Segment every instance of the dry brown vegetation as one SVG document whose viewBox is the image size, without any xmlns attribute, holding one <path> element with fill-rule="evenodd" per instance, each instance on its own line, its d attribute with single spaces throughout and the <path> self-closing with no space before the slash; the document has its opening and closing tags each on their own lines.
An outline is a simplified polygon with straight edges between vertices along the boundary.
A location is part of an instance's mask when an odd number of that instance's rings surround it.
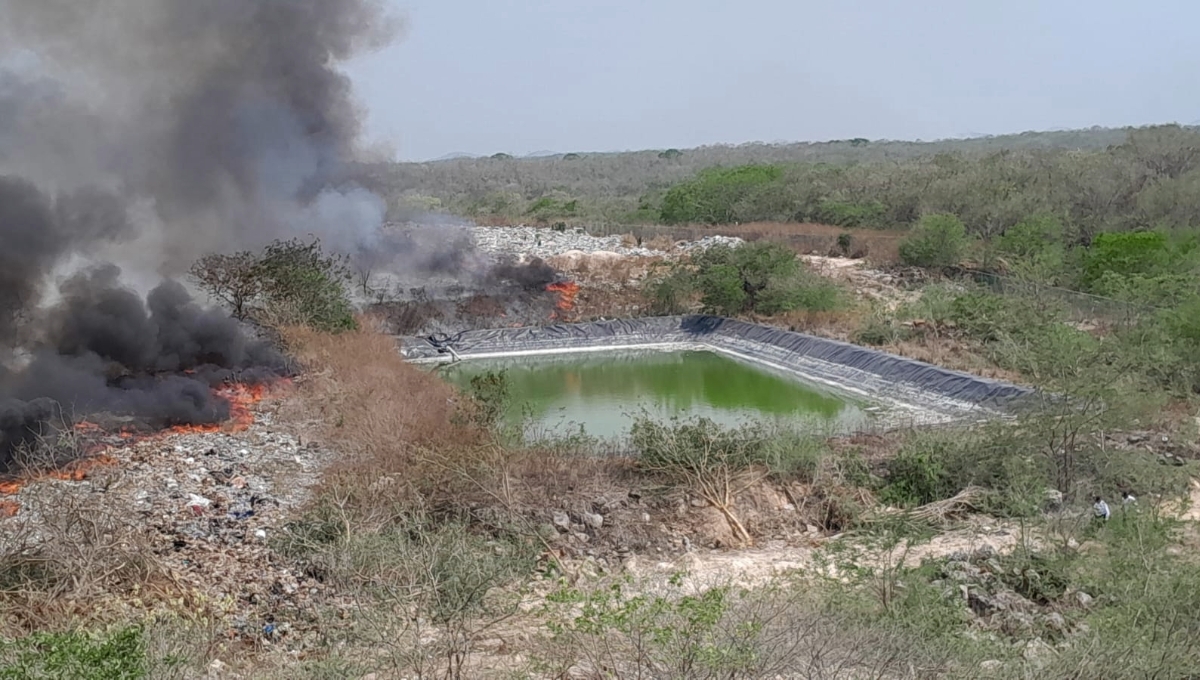
<svg viewBox="0 0 1200 680">
<path fill-rule="evenodd" d="M 286 334 L 288 345 L 308 371 L 300 399 L 321 436 L 337 443 L 343 456 L 325 472 L 323 493 L 359 513 L 386 522 L 388 515 L 407 508 L 459 516 L 484 506 L 503 511 L 512 521 L 549 507 L 569 508 L 611 491 L 611 480 L 626 464 L 614 460 L 564 457 L 561 452 L 533 447 L 502 446 L 488 429 L 476 422 L 475 405 L 429 371 L 406 362 L 399 353 L 392 337 L 368 330 L 332 335 L 295 328 Z"/>
<path fill-rule="evenodd" d="M 287 329 L 284 333 L 285 344 L 306 372 L 300 386 L 306 407 L 313 409 L 311 416 L 328 428 L 324 434 L 336 436 L 347 455 L 368 457 L 383 462 L 407 445 L 436 443 L 451 435 L 461 434 L 460 430 L 450 428 L 451 419 L 458 407 L 454 390 L 435 376 L 408 363 L 400 355 L 394 338 L 371 330 L 369 322 L 359 330 L 338 334 L 328 334 L 304 328 Z"/>
<path fill-rule="evenodd" d="M 23 515 L 41 518 L 36 527 L 23 524 L 16 532 L 12 523 L 0 537 L 0 618 L 7 633 L 62 627 L 70 622 L 89 622 L 109 620 L 122 614 L 120 601 L 122 597 L 163 598 L 176 591 L 169 576 L 150 549 L 147 527 L 134 524 L 99 496 L 83 497 L 53 485 L 44 485 L 41 493 L 30 498 L 22 509 Z"/>
</svg>

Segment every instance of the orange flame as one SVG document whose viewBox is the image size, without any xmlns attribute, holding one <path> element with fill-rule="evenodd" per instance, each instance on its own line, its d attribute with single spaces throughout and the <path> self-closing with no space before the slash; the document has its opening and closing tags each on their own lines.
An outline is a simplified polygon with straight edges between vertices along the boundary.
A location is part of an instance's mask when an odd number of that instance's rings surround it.
<svg viewBox="0 0 1200 680">
<path fill-rule="evenodd" d="M 212 390 L 215 395 L 229 402 L 230 406 L 230 416 L 226 422 L 200 425 L 180 425 L 167 429 L 168 434 L 182 434 L 209 433 L 223 431 L 242 432 L 254 423 L 252 408 L 266 396 L 270 388 L 264 384 L 249 385 L 241 384 L 233 384 Z"/>
<path fill-rule="evenodd" d="M 254 385 L 232 384 L 213 389 L 213 394 L 230 402 L 230 415 L 226 422 L 215 424 L 175 426 L 156 433 L 144 434 L 130 428 L 123 428 L 116 432 L 107 431 L 100 425 L 87 421 L 80 421 L 73 426 L 74 433 L 92 437 L 118 437 L 126 443 L 144 439 L 177 434 L 209 433 L 223 431 L 239 432 L 248 428 L 254 421 L 253 406 L 259 402 L 275 387 L 290 384 L 290 380 L 283 379 L 271 385 L 261 384 Z M 97 443 L 86 449 L 84 457 L 66 464 L 57 469 L 33 474 L 20 479 L 0 481 L 0 496 L 16 494 L 24 484 L 41 479 L 54 479 L 68 481 L 82 481 L 97 467 L 115 464 L 116 460 L 104 453 L 110 446 L 106 443 Z M 21 507 L 13 501 L 0 500 L 0 518 L 15 516 Z"/>
<path fill-rule="evenodd" d="M 551 319 L 560 319 L 574 310 L 576 298 L 580 290 L 580 286 L 576 283 L 571 281 L 546 285 L 546 291 L 555 292 L 559 294 L 559 298 L 556 304 L 556 311 L 551 314 Z"/>
<path fill-rule="evenodd" d="M 96 468 L 115 464 L 115 460 L 108 455 L 93 455 L 70 462 L 57 469 L 34 474 L 30 477 L 17 480 L 8 480 L 0 482 L 0 495 L 11 495 L 17 493 L 24 484 L 41 479 L 46 479 L 68 481 L 82 481 L 87 478 L 90 472 Z M 0 501 L 0 517 L 10 517 L 16 514 L 20 506 L 12 501 Z"/>
</svg>

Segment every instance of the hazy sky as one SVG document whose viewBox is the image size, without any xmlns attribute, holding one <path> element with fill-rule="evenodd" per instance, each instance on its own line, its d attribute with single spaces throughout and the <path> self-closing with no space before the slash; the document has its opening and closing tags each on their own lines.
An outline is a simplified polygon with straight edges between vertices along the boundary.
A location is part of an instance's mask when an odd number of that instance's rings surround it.
<svg viewBox="0 0 1200 680">
<path fill-rule="evenodd" d="M 424 160 L 454 152 L 523 154 L 544 150 L 560 152 L 685 147 L 715 143 L 850 138 L 931 139 L 966 134 L 1200 120 L 1200 3 L 1195 0 L 745 0 L 389 0 L 408 19 L 407 33 L 395 46 L 351 65 L 360 99 L 369 108 L 371 137 L 391 144 L 401 159 Z"/>
</svg>

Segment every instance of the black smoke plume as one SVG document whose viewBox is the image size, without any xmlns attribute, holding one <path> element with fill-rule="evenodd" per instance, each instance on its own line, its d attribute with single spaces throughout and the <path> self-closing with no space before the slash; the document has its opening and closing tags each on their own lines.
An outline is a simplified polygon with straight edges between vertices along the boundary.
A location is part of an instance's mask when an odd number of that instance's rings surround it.
<svg viewBox="0 0 1200 680">
<path fill-rule="evenodd" d="M 507 284 L 516 285 L 527 291 L 542 290 L 548 285 L 560 279 L 560 273 L 540 258 L 534 257 L 526 262 L 518 262 L 513 259 L 501 261 L 491 268 L 487 274 L 488 282 L 494 286 Z"/>
<path fill-rule="evenodd" d="M 0 0 L 0 466 L 18 446 L 44 435 L 54 422 L 100 413 L 122 414 L 152 426 L 215 422 L 227 417 L 229 406 L 209 388 L 229 379 L 249 380 L 283 371 L 283 359 L 266 345 L 248 339 L 237 323 L 194 302 L 178 280 L 194 260 L 207 252 L 255 249 L 275 239 L 314 234 L 335 251 L 368 253 L 379 236 L 385 205 L 379 197 L 345 180 L 344 168 L 360 154 L 361 117 L 340 63 L 389 42 L 398 28 L 376 0 Z"/>
</svg>

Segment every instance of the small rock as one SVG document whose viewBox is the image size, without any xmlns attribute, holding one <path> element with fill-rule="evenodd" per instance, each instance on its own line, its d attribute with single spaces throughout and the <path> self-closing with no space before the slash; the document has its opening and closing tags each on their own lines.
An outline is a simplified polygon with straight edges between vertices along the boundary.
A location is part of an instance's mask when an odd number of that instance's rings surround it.
<svg viewBox="0 0 1200 680">
<path fill-rule="evenodd" d="M 972 557 L 974 560 L 989 561 L 996 556 L 996 550 L 991 545 L 984 544 L 974 550 Z"/>
<path fill-rule="evenodd" d="M 647 523 L 651 521 L 651 518 L 648 512 L 643 512 L 641 516 L 642 522 Z"/>
<path fill-rule="evenodd" d="M 1064 497 L 1062 492 L 1056 489 L 1047 488 L 1044 495 L 1046 508 L 1049 509 L 1058 509 L 1062 507 L 1064 501 Z"/>
<path fill-rule="evenodd" d="M 1086 608 L 1090 606 L 1094 598 L 1087 593 L 1082 591 L 1075 592 L 1075 599 L 1079 606 Z"/>
<path fill-rule="evenodd" d="M 267 532 L 263 529 L 259 529 L 255 531 L 255 537 L 261 540 L 265 540 L 267 536 Z"/>
<path fill-rule="evenodd" d="M 583 513 L 583 519 L 585 524 L 594 529 L 599 529 L 602 527 L 604 519 L 602 515 L 593 513 Z"/>
<path fill-rule="evenodd" d="M 554 512 L 552 521 L 555 526 L 565 531 L 570 529 L 571 522 L 568 514 L 560 511 Z"/>
<path fill-rule="evenodd" d="M 1067 624 L 1065 618 L 1060 614 L 1056 612 L 1053 612 L 1045 616 L 1045 622 L 1048 627 L 1053 630 L 1060 633 L 1065 633 L 1067 630 Z"/>
<path fill-rule="evenodd" d="M 819 533 L 819 529 L 815 525 L 807 524 L 805 528 L 808 534 L 815 534 Z"/>
<path fill-rule="evenodd" d="M 980 669 L 986 672 L 992 672 L 997 671 L 1003 668 L 1003 664 L 1000 660 L 993 659 L 982 661 L 979 665 Z"/>
<path fill-rule="evenodd" d="M 704 500 L 697 498 L 693 498 L 690 502 L 691 506 L 699 508 L 705 507 L 708 504 Z"/>
<path fill-rule="evenodd" d="M 1042 667 L 1056 654 L 1053 648 L 1040 638 L 1036 638 L 1028 642 L 1023 653 L 1024 658 L 1036 667 Z"/>
</svg>

